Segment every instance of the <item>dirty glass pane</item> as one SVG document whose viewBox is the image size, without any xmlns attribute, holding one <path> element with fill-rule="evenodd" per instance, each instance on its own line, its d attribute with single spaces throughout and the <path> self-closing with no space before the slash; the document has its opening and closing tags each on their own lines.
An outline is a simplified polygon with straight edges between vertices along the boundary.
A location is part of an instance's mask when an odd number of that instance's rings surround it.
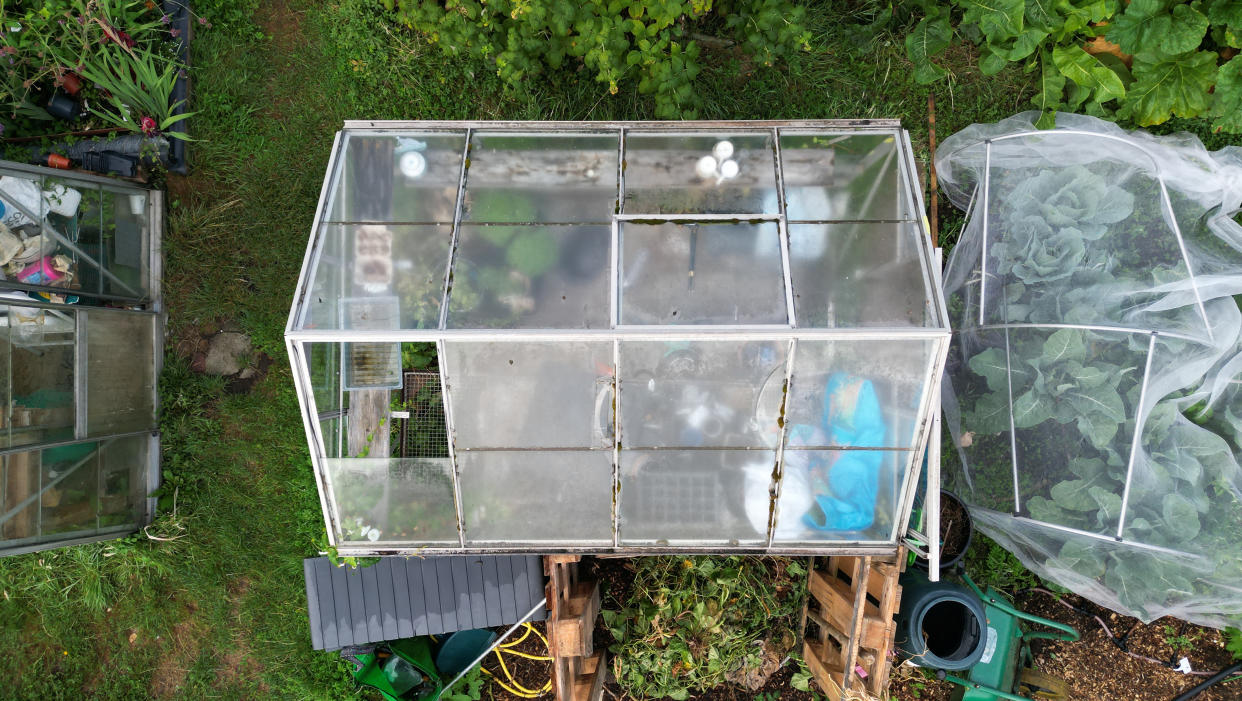
<svg viewBox="0 0 1242 701">
<path fill-rule="evenodd" d="M 907 190 L 900 175 L 901 158 L 898 141 L 894 133 L 860 134 L 791 134 L 782 132 L 780 143 L 787 218 L 791 221 L 851 220 L 911 220 L 914 215 L 907 203 Z"/>
<path fill-rule="evenodd" d="M 720 447 L 774 448 L 778 442 L 781 403 L 784 391 L 787 341 L 670 342 L 621 342 L 620 349 L 621 384 L 620 397 L 622 444 L 625 448 Z"/>
<path fill-rule="evenodd" d="M 465 141 L 464 131 L 456 133 L 389 135 L 347 134 L 336 165 L 336 180 L 329 200 L 327 222 L 360 222 L 451 223 L 454 219 Z"/>
<path fill-rule="evenodd" d="M 99 487 L 100 491 L 100 528 L 139 523 L 145 510 L 146 486 L 149 458 L 150 438 L 145 435 L 109 441 L 101 450 Z"/>
<path fill-rule="evenodd" d="M 102 218 L 103 234 L 97 259 L 111 275 L 103 278 L 104 292 L 111 294 L 146 298 L 149 288 L 149 271 L 147 253 L 150 246 L 147 210 L 148 198 L 145 193 L 129 191 L 113 191 L 105 189 L 102 193 Z"/>
<path fill-rule="evenodd" d="M 41 535 L 96 529 L 98 501 L 98 443 L 90 442 L 48 448 L 41 451 L 42 485 L 45 489 L 40 500 L 42 512 L 41 517 Z"/>
<path fill-rule="evenodd" d="M 74 437 L 75 415 L 75 312 L 10 305 L 0 307 L 0 353 L 8 356 L 8 394 L 5 447 L 68 439 Z"/>
<path fill-rule="evenodd" d="M 641 224 L 626 221 L 620 229 L 620 323 L 635 325 L 694 324 L 788 324 L 778 229 L 776 222 L 740 223 Z"/>
<path fill-rule="evenodd" d="M 75 244 L 77 251 L 47 233 L 43 234 L 43 254 L 51 257 L 51 271 L 44 271 L 42 281 L 66 290 L 51 294 L 68 295 L 78 291 L 88 294 L 106 292 L 122 296 L 137 298 L 146 297 L 141 282 L 127 290 L 122 287 L 112 287 L 103 274 L 105 249 L 115 238 L 114 233 L 104 227 L 103 217 L 103 193 L 99 186 L 80 182 L 61 177 L 44 178 L 44 196 L 43 207 L 48 225 Z"/>
<path fill-rule="evenodd" d="M 523 226 L 503 225 L 467 226 L 461 228 L 459 246 L 454 265 L 453 282 L 449 302 L 448 327 L 453 328 L 606 328 L 610 325 L 609 295 L 611 230 L 609 226 Z"/>
<path fill-rule="evenodd" d="M 0 547 L 10 546 L 9 541 L 23 541 L 36 538 L 39 534 L 39 500 L 37 496 L 40 483 L 40 450 L 0 456 L 0 467 L 4 481 L 0 486 L 2 494 L 0 513 L 13 514 L 0 525 Z"/>
<path fill-rule="evenodd" d="M 472 139 L 463 215 L 463 221 L 507 223 L 607 223 L 617 210 L 618 134 L 511 134 L 474 132 Z"/>
<path fill-rule="evenodd" d="M 438 327 L 451 239 L 451 226 L 367 225 L 329 225 L 323 227 L 324 244 L 306 301 L 310 309 L 303 328 L 364 328 L 417 329 Z M 366 300 L 375 300 L 384 310 L 383 319 L 368 310 Z"/>
<path fill-rule="evenodd" d="M 751 545 L 766 543 L 770 501 L 769 491 L 776 453 L 769 450 L 668 450 L 653 451 L 625 449 L 620 453 L 620 541 L 627 545 L 703 545 L 718 544 Z"/>
<path fill-rule="evenodd" d="M 787 423 L 786 446 L 827 448 L 831 447 L 916 449 L 916 433 L 930 366 L 938 340 L 799 340 L 785 414 Z"/>
<path fill-rule="evenodd" d="M 313 395 L 312 416 L 319 424 L 324 443 L 325 455 L 329 457 L 340 457 L 340 438 L 342 410 L 341 365 L 342 344 L 330 343 L 304 343 L 301 348 L 307 361 Z"/>
<path fill-rule="evenodd" d="M 612 544 L 612 508 L 613 454 L 612 450 L 584 451 L 458 452 L 457 457 L 467 544 L 548 542 L 582 544 Z"/>
<path fill-rule="evenodd" d="M 891 537 L 895 510 L 911 453 L 903 451 L 861 450 L 793 450 L 786 448 L 774 543 L 827 543 L 834 541 L 888 541 Z"/>
<path fill-rule="evenodd" d="M 79 312 L 85 315 L 85 343 L 87 382 L 87 434 L 94 436 L 156 428 L 154 397 L 155 393 L 154 354 L 155 315 L 97 310 Z"/>
<path fill-rule="evenodd" d="M 371 543 L 455 544 L 459 542 L 452 479 L 452 465 L 449 459 L 380 458 L 361 458 L 327 459 L 324 464 L 332 490 L 339 540 L 364 545 Z"/>
<path fill-rule="evenodd" d="M 891 327 L 920 327 L 934 323 L 917 237 L 921 234 L 914 223 L 853 222 L 830 224 L 794 224 L 789 226 L 790 266 L 798 327 L 806 328 Z"/>
<path fill-rule="evenodd" d="M 624 212 L 628 214 L 689 214 L 712 213 L 778 214 L 779 210 L 776 186 L 772 137 L 767 133 L 696 135 L 682 134 L 672 135 L 645 134 L 630 131 L 626 133 L 624 185 L 625 191 Z"/>
<path fill-rule="evenodd" d="M 445 363 L 456 446 L 459 452 L 477 448 L 612 448 L 613 442 L 613 348 L 611 342 L 516 343 L 445 342 Z"/>
</svg>

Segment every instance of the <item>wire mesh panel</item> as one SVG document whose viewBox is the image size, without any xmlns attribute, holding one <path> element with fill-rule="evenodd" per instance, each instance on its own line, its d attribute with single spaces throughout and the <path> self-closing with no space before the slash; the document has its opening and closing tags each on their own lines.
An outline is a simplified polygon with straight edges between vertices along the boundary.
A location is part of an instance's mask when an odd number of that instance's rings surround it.
<svg viewBox="0 0 1242 701">
<path fill-rule="evenodd" d="M 918 452 L 928 438 L 930 384 L 943 363 L 948 333 L 917 193 L 910 143 L 896 122 L 735 123 L 350 123 L 337 141 L 289 328 L 302 401 L 332 540 L 347 553 L 483 550 L 687 550 L 810 551 L 895 548 Z M 804 521 L 819 496 L 828 504 L 855 503 L 868 519 Z M 436 372 L 418 372 L 402 358 L 416 341 L 436 343 Z M 788 467 L 817 449 L 818 472 L 838 478 L 810 480 Z M 873 440 L 856 437 L 869 412 L 884 426 Z M 864 450 L 877 454 L 850 464 L 836 454 Z M 785 526 L 778 526 L 778 499 L 787 506 Z M 808 427 L 834 438 L 805 440 Z M 394 494 L 418 507 L 395 505 Z"/>
<path fill-rule="evenodd" d="M 401 458 L 449 458 L 447 428 L 439 372 L 415 372 L 403 373 L 402 406 L 402 423 Z"/>
</svg>

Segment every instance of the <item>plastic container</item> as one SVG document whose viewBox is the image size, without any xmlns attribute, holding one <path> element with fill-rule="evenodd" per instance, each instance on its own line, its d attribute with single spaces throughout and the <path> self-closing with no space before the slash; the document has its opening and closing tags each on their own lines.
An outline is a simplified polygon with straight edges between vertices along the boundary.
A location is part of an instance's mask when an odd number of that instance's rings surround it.
<svg viewBox="0 0 1242 701">
<path fill-rule="evenodd" d="M 909 568 L 901 577 L 902 592 L 901 605 L 898 613 L 895 640 L 901 660 L 912 660 L 917 666 L 951 671 L 968 669 L 978 663 L 983 657 L 987 640 L 987 619 L 983 603 L 967 587 L 948 581 L 930 582 L 924 572 Z"/>
<path fill-rule="evenodd" d="M 23 208 L 33 213 L 49 212 L 68 217 L 75 216 L 82 197 L 80 191 L 57 184 L 53 184 L 46 190 L 40 190 L 38 183 L 32 180 L 11 176 L 0 176 L 0 221 L 11 229 L 35 222 L 22 212 Z"/>
</svg>

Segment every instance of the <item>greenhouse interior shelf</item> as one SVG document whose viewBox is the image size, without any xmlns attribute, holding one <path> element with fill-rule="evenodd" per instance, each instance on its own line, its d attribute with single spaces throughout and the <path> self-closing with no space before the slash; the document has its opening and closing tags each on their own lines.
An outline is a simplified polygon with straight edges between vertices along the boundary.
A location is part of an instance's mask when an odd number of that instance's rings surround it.
<svg viewBox="0 0 1242 701">
<path fill-rule="evenodd" d="M 496 122 L 348 122 L 335 141 L 286 335 L 330 541 L 345 555 L 477 552 L 619 552 L 892 553 L 904 535 L 924 454 L 938 443 L 939 380 L 951 340 L 936 256 L 928 237 L 909 137 L 895 120 L 801 122 L 556 123 Z"/>
</svg>

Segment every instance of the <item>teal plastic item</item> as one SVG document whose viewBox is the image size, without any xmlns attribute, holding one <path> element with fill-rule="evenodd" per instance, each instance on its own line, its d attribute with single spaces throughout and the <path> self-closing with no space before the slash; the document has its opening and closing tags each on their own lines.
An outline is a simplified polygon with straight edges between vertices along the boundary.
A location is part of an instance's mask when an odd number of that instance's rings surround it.
<svg viewBox="0 0 1242 701">
<path fill-rule="evenodd" d="M 884 455 L 880 451 L 851 450 L 833 452 L 832 458 L 818 460 L 810 466 L 810 483 L 815 502 L 823 514 L 808 513 L 803 516 L 804 525 L 818 530 L 837 531 L 855 531 L 868 529 L 874 522 L 880 468 Z M 883 446 L 887 429 L 873 383 L 844 373 L 832 373 L 826 385 L 821 429 L 829 444 L 862 448 Z"/>
<path fill-rule="evenodd" d="M 456 632 L 443 639 L 435 656 L 435 667 L 444 678 L 451 679 L 463 671 L 498 638 L 495 632 L 483 628 Z"/>
<path fill-rule="evenodd" d="M 987 620 L 984 605 L 977 596 L 964 586 L 948 581 L 931 582 L 924 571 L 912 568 L 901 575 L 902 596 L 897 621 L 895 640 L 901 659 L 911 659 L 918 666 L 951 671 L 967 670 L 977 664 L 984 655 L 987 638 Z"/>
</svg>

